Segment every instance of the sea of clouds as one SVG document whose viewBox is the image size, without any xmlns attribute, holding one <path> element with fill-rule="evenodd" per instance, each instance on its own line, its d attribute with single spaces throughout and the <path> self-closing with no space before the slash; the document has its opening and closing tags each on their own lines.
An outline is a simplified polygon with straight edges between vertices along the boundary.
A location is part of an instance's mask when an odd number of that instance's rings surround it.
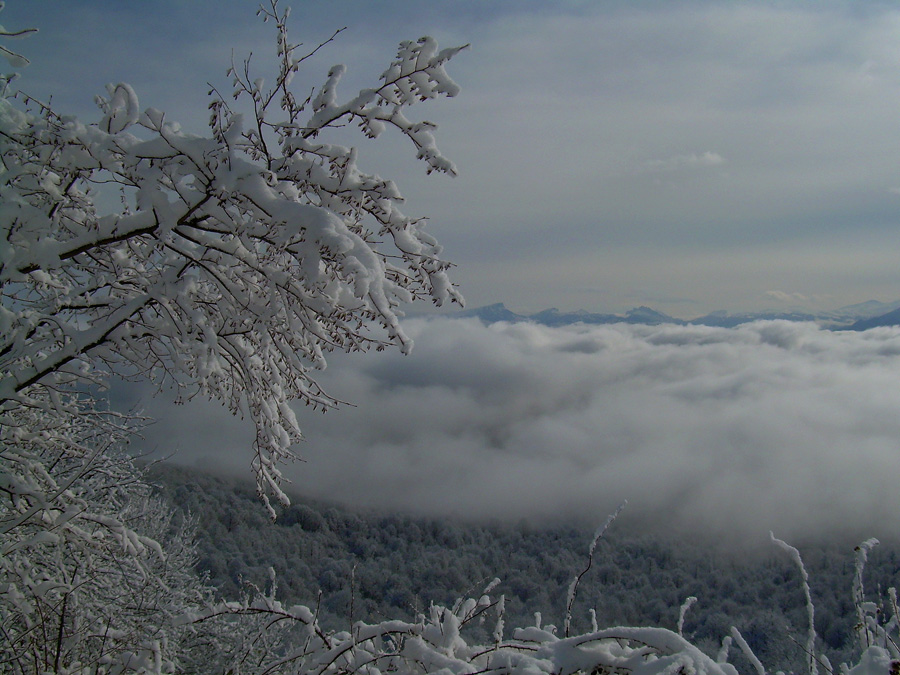
<svg viewBox="0 0 900 675">
<path fill-rule="evenodd" d="M 807 323 L 761 322 L 738 327 L 601 325 L 552 328 L 527 323 L 484 325 L 476 320 L 433 318 L 405 322 L 417 345 L 410 357 L 391 352 L 335 356 L 320 380 L 333 395 L 355 404 L 327 414 L 300 413 L 307 439 L 298 449 L 305 460 L 286 468 L 296 492 L 359 506 L 474 518 L 603 520 L 622 500 L 630 502 L 622 519 L 667 530 L 754 541 L 769 536 L 805 537 L 842 535 L 891 537 L 900 524 L 900 329 L 886 328 L 859 333 L 829 331 Z M 171 407 L 159 401 L 148 409 L 162 419 L 147 439 L 158 450 L 177 450 L 176 461 L 208 467 L 233 467 L 249 475 L 249 423 L 228 418 L 210 406 Z"/>
</svg>

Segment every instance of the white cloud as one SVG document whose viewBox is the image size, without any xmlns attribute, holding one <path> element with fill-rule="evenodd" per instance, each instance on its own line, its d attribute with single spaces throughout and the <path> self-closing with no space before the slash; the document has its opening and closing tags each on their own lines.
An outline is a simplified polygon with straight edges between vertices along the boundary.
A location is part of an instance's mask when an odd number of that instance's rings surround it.
<svg viewBox="0 0 900 675">
<path fill-rule="evenodd" d="M 845 304 L 874 297 L 890 301 L 898 285 L 895 187 L 900 70 L 896 38 L 900 13 L 888 5 L 859 8 L 856 4 L 660 3 L 640 10 L 602 2 L 572 13 L 562 7 L 479 16 L 444 9 L 438 20 L 429 14 L 445 3 L 417 3 L 415 30 L 437 27 L 442 44 L 474 43 L 447 68 L 463 87 L 460 97 L 421 112 L 440 124 L 438 143 L 461 168 L 459 180 L 425 177 L 406 146 L 395 151 L 386 137 L 363 147 L 360 166 L 398 180 L 413 213 L 429 214 L 472 304 L 502 299 L 512 307 L 580 307 L 584 287 L 691 297 L 707 309 L 740 308 L 772 288 L 807 288 L 840 297 Z M 359 406 L 304 419 L 309 441 L 295 470 L 298 488 L 325 496 L 428 511 L 510 516 L 573 513 L 605 515 L 622 497 L 631 499 L 630 512 L 693 528 L 743 532 L 828 531 L 844 526 L 877 536 L 900 525 L 896 480 L 900 439 L 900 337 L 893 329 L 859 334 L 823 332 L 810 325 L 762 324 L 737 329 L 605 327 L 553 330 L 530 326 L 482 327 L 471 322 L 413 324 L 419 347 L 408 360 L 391 354 L 336 359 L 324 379 L 336 395 Z M 98 3 L 62 3 L 49 15 L 32 2 L 6 8 L 7 25 L 38 25 L 42 32 L 21 46 L 33 62 L 22 76 L 23 89 L 81 115 L 106 82 L 131 80 L 143 100 L 203 129 L 206 81 L 221 82 L 230 44 L 241 54 L 271 46 L 271 33 L 233 0 L 204 14 L 170 3 L 152 13 L 155 24 L 173 27 L 160 49 L 160 31 L 145 30 L 128 2 L 114 12 Z M 296 36 L 311 43 L 347 22 L 356 33 L 312 61 L 304 92 L 320 82 L 328 64 L 345 59 L 366 85 L 392 53 L 396 38 L 409 38 L 411 4 L 310 3 Z M 170 408 L 159 401 L 149 404 L 163 421 L 147 436 L 150 447 L 183 448 L 186 461 L 215 456 L 217 465 L 247 466 L 247 425 L 217 413 L 214 406 Z M 229 27 L 206 25 L 227 8 Z M 380 19 L 378 31 L 369 29 L 373 11 Z"/>
<path fill-rule="evenodd" d="M 881 329 L 863 333 L 829 332 L 807 324 L 769 322 L 728 329 L 693 326 L 650 327 L 619 325 L 554 329 L 528 324 L 483 326 L 473 321 L 441 319 L 408 323 L 417 341 L 413 355 L 375 354 L 335 359 L 324 381 L 332 393 L 357 405 L 328 415 L 303 416 L 308 440 L 300 449 L 305 461 L 287 470 L 301 492 L 364 506 L 405 509 L 423 513 L 505 518 L 577 516 L 597 520 L 628 498 L 630 519 L 652 521 L 669 530 L 681 529 L 748 538 L 764 537 L 770 529 L 787 537 L 848 532 L 856 536 L 889 536 L 900 527 L 900 495 L 895 486 L 900 467 L 900 329 Z M 159 425 L 167 443 L 180 442 L 183 462 L 219 455 L 215 465 L 250 462 L 247 450 L 235 447 L 229 425 L 209 422 L 199 431 L 189 410 L 184 409 L 181 441 L 178 420 Z"/>
</svg>

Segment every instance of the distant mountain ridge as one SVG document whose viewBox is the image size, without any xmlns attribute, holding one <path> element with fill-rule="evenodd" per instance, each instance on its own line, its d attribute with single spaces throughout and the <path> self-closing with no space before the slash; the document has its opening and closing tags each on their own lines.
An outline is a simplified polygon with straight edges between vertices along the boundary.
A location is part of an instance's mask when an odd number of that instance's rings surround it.
<svg viewBox="0 0 900 675">
<path fill-rule="evenodd" d="M 730 327 L 761 320 L 781 320 L 801 322 L 815 322 L 827 328 L 849 330 L 866 330 L 873 327 L 900 325 L 900 301 L 885 303 L 873 300 L 847 306 L 835 310 L 812 313 L 793 311 L 771 311 L 736 313 L 721 310 L 690 320 L 679 319 L 645 306 L 636 307 L 623 314 L 593 313 L 582 310 L 565 312 L 552 308 L 531 314 L 519 314 L 510 310 L 501 302 L 455 313 L 451 316 L 462 318 L 477 318 L 486 323 L 509 322 L 532 322 L 548 326 L 561 326 L 579 323 L 588 324 L 605 324 L 622 323 L 642 325 L 658 325 L 665 324 L 686 325 L 690 324 L 720 327 Z"/>
<path fill-rule="evenodd" d="M 847 327 L 848 330 L 861 331 L 867 330 L 871 328 L 883 326 L 895 326 L 900 325 L 900 307 L 884 314 L 873 317 L 865 318 L 859 320 Z"/>
<path fill-rule="evenodd" d="M 575 323 L 596 324 L 629 323 L 633 324 L 656 325 L 669 323 L 682 324 L 686 322 L 644 306 L 635 308 L 622 315 L 603 313 L 592 313 L 582 310 L 562 312 L 555 308 L 550 308 L 534 314 L 527 315 L 517 314 L 506 308 L 503 303 L 496 303 L 482 307 L 458 312 L 452 316 L 463 318 L 475 317 L 487 323 L 505 322 L 523 322 L 528 321 L 550 326 L 570 325 Z"/>
</svg>

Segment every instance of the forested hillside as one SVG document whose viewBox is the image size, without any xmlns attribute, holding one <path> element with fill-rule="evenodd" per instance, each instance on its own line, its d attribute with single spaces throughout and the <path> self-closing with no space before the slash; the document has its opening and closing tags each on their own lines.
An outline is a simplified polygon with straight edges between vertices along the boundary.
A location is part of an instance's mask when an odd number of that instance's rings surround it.
<svg viewBox="0 0 900 675">
<path fill-rule="evenodd" d="M 509 624 L 530 625 L 537 610 L 544 624 L 563 625 L 568 584 L 585 567 L 592 530 L 588 527 L 478 524 L 353 511 L 293 496 L 293 505 L 271 524 L 250 483 L 157 464 L 152 473 L 160 491 L 196 519 L 201 555 L 198 566 L 225 597 L 233 597 L 252 584 L 268 584 L 268 567 L 275 569 L 280 599 L 319 607 L 321 624 L 328 629 L 346 628 L 355 620 L 412 619 L 432 602 L 452 603 L 455 598 L 477 592 L 496 576 L 502 581 L 493 594 L 504 594 Z M 798 569 L 780 549 L 749 554 L 717 549 L 708 543 L 628 531 L 620 521 L 599 543 L 591 568 L 581 581 L 573 613 L 574 627 L 589 630 L 589 609 L 594 608 L 600 626 L 641 625 L 676 628 L 681 604 L 692 595 L 698 599 L 684 621 L 684 635 L 713 656 L 734 624 L 768 668 L 803 671 L 807 612 Z M 827 543 L 801 546 L 816 609 L 816 626 L 824 651 L 835 662 L 852 660 L 856 646 L 852 629 L 856 620 L 851 594 L 854 566 L 852 546 Z M 864 579 L 873 596 L 895 584 L 900 573 L 898 547 L 885 544 L 873 550 Z"/>
</svg>

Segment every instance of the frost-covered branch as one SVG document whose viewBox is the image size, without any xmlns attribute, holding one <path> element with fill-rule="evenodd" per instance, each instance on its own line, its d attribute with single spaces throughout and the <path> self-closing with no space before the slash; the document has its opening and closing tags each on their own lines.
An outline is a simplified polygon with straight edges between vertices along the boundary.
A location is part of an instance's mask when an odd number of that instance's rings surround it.
<svg viewBox="0 0 900 675">
<path fill-rule="evenodd" d="M 585 568 L 573 578 L 568 590 L 564 623 L 564 634 L 568 637 L 570 631 L 572 607 L 573 607 L 579 583 L 583 577 L 590 569 L 593 563 L 593 559 L 595 548 L 610 526 L 620 514 L 628 502 L 622 502 L 612 514 L 610 514 L 604 524 L 596 530 L 588 551 L 588 560 Z"/>
<path fill-rule="evenodd" d="M 788 554 L 796 565 L 801 574 L 802 586 L 806 602 L 808 620 L 807 639 L 806 646 L 808 670 L 810 675 L 817 675 L 818 669 L 818 661 L 816 654 L 815 610 L 809 587 L 809 577 L 799 552 L 796 548 L 777 538 L 770 532 L 771 541 Z"/>
<path fill-rule="evenodd" d="M 179 524 L 170 506 L 153 497 L 133 459 L 122 451 L 130 436 L 140 429 L 143 419 L 98 409 L 88 397 L 61 393 L 41 406 L 24 405 L 0 415 L 0 635 L 0 671 L 25 675 L 34 672 L 164 672 L 171 669 L 190 631 L 172 626 L 171 615 L 175 608 L 206 602 L 209 593 L 192 568 L 197 559 L 188 521 Z"/>
<path fill-rule="evenodd" d="M 456 610 L 434 604 L 416 623 L 388 620 L 376 624 L 356 623 L 351 630 L 325 636 L 315 625 L 307 608 L 284 608 L 268 595 L 237 603 L 220 604 L 197 616 L 186 615 L 185 619 L 197 623 L 219 621 L 224 628 L 245 617 L 255 621 L 260 635 L 269 637 L 265 650 L 253 639 L 244 639 L 240 648 L 229 646 L 225 637 L 221 636 L 223 653 L 229 655 L 222 667 L 248 669 L 253 662 L 257 673 L 290 673 L 298 675 L 325 675 L 329 673 L 366 673 L 393 672 L 402 675 L 437 673 L 511 675 L 515 673 L 570 675 L 577 673 L 659 673 L 690 672 L 709 675 L 737 675 L 732 665 L 717 663 L 678 635 L 665 629 L 617 627 L 562 639 L 535 627 L 516 630 L 513 638 L 491 646 L 470 644 L 461 631 L 465 625 L 463 608 L 494 606 L 487 596 L 456 602 Z M 293 635 L 293 648 L 273 638 L 275 625 L 283 640 Z M 291 622 L 297 630 L 291 632 Z"/>
<path fill-rule="evenodd" d="M 403 197 L 393 182 L 359 170 L 357 150 L 326 141 L 331 129 L 356 123 L 371 138 L 392 127 L 409 140 L 428 171 L 456 173 L 452 163 L 436 148 L 431 123 L 410 121 L 405 111 L 414 103 L 458 93 L 444 66 L 461 48 L 439 50 L 432 38 L 404 43 L 377 85 L 341 102 L 336 89 L 344 66 L 336 66 L 317 93 L 295 97 L 294 79 L 308 59 L 338 34 L 306 53 L 287 39 L 287 15 L 273 2 L 260 14 L 276 23 L 278 56 L 273 86 L 252 76 L 249 59 L 242 70 L 232 66 L 233 103 L 211 91 L 209 136 L 188 135 L 155 108 L 141 109 L 135 91 L 125 83 L 108 87 L 97 123 L 84 124 L 22 94 L 4 94 L 0 103 L 0 409 L 39 402 L 46 388 L 101 382 L 111 373 L 175 386 L 182 400 L 199 394 L 221 401 L 234 412 L 249 415 L 256 427 L 253 462 L 260 494 L 286 502 L 279 465 L 293 457 L 291 446 L 302 438 L 292 402 L 328 410 L 339 403 L 317 386 L 313 373 L 326 365 L 328 353 L 398 346 L 406 352 L 412 345 L 399 323 L 400 306 L 411 301 L 462 302 L 436 240 L 424 230 L 425 220 L 402 213 Z M 110 209 L 110 190 L 118 191 L 119 209 Z"/>
</svg>

